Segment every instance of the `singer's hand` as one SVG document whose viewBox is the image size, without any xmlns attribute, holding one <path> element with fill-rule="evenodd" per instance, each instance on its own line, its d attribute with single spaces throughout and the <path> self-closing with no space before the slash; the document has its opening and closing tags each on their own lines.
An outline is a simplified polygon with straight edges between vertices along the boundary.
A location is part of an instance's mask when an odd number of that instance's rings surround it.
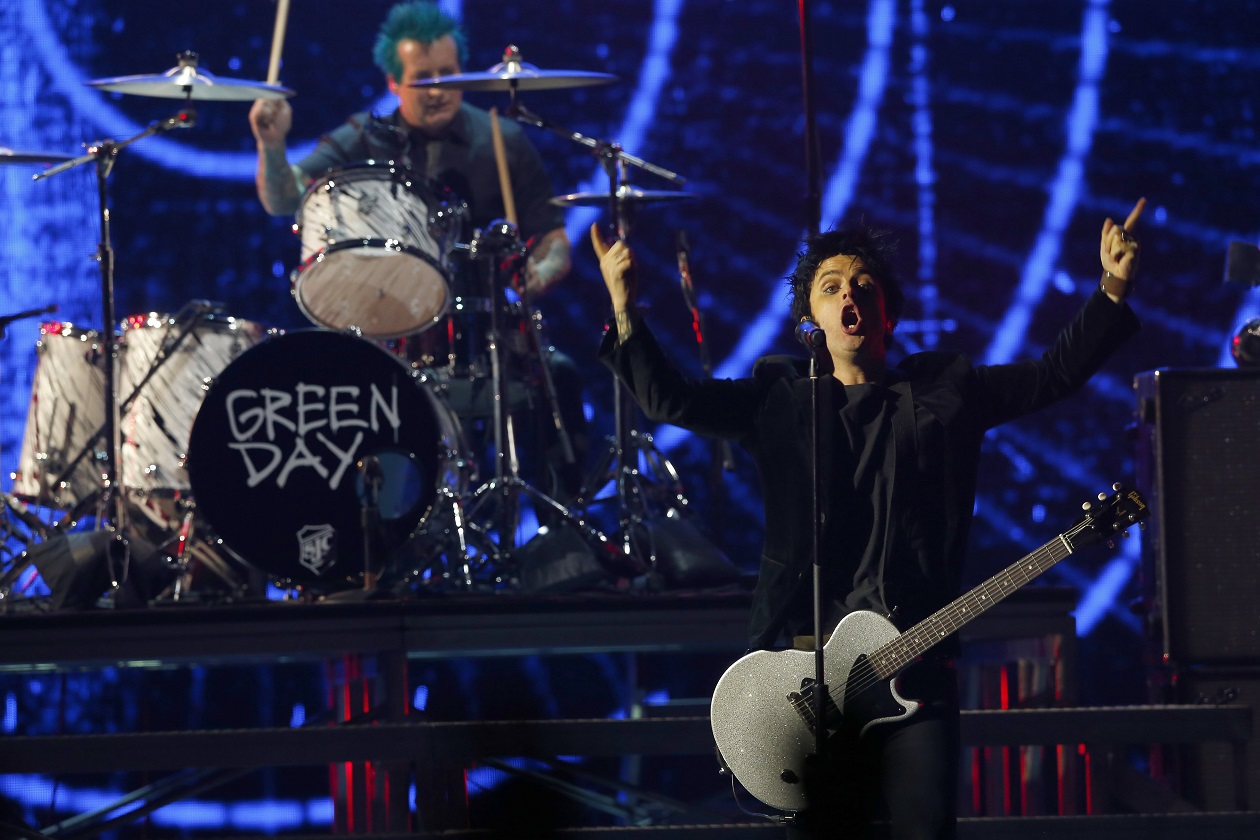
<svg viewBox="0 0 1260 840">
<path fill-rule="evenodd" d="M 1138 270 L 1140 258 L 1140 245 L 1134 233 L 1145 206 L 1145 198 L 1140 198 L 1122 225 L 1117 224 L 1109 217 L 1103 223 L 1100 245 L 1100 258 L 1104 274 L 1102 284 L 1104 291 L 1117 302 L 1130 295 Z"/>
<path fill-rule="evenodd" d="M 635 316 L 637 280 L 633 254 L 624 241 L 618 240 L 610 246 L 604 240 L 598 224 L 593 223 L 590 230 L 592 245 L 599 260 L 601 273 L 610 296 L 619 335 L 623 340 L 629 337 Z"/>
</svg>

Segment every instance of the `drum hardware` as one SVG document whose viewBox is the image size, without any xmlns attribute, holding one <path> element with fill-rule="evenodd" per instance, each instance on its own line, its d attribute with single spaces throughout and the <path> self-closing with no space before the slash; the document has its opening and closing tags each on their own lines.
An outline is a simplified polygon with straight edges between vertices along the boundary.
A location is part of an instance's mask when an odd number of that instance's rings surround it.
<svg viewBox="0 0 1260 840">
<path fill-rule="evenodd" d="M 367 455 L 357 463 L 363 488 L 361 504 L 361 523 L 363 535 L 363 590 L 374 591 L 381 576 L 381 563 L 383 559 L 377 545 L 380 538 L 380 498 L 384 475 L 379 457 L 375 455 Z"/>
<path fill-rule="evenodd" d="M 553 203 L 566 206 L 608 203 L 612 227 L 618 238 L 627 239 L 636 208 L 650 203 L 673 202 L 693 198 L 688 193 L 644 191 L 630 186 L 626 170 L 631 167 L 653 174 L 677 186 L 685 185 L 685 178 L 669 170 L 626 152 L 616 143 L 587 136 L 550 121 L 527 109 L 517 95 L 517 90 L 530 89 L 527 84 L 506 82 L 492 89 L 508 91 L 511 100 L 505 114 L 523 124 L 547 130 L 591 150 L 600 161 L 609 179 L 609 191 L 597 199 L 594 194 L 577 193 L 552 199 Z M 615 464 L 620 552 L 633 561 L 630 565 L 644 565 L 633 544 L 632 527 L 641 517 L 638 492 L 642 479 L 638 472 L 638 454 L 644 446 L 634 434 L 632 418 L 635 410 L 629 397 L 614 375 L 614 415 L 615 433 L 610 443 L 611 458 Z M 442 78 L 413 83 L 418 86 L 443 84 Z"/>
<path fill-rule="evenodd" d="M 54 303 L 41 308 L 25 310 L 20 312 L 5 316 L 0 316 L 0 338 L 4 338 L 9 325 L 17 321 L 52 313 L 58 311 L 58 305 Z"/>
<path fill-rule="evenodd" d="M 199 55 L 193 51 L 183 51 L 177 55 L 178 65 L 160 74 L 141 74 L 91 80 L 84 84 L 99 90 L 150 97 L 199 101 L 237 101 L 248 102 L 258 99 L 272 99 L 292 97 L 295 91 L 275 84 L 216 76 L 198 67 Z"/>
<path fill-rule="evenodd" d="M 502 61 L 487 70 L 448 75 L 435 78 L 413 81 L 412 86 L 430 88 L 472 91 L 508 91 L 513 97 L 518 90 L 548 90 L 603 85 L 619 81 L 617 76 L 605 73 L 575 70 L 542 70 L 532 64 L 523 61 L 518 46 L 508 45 L 505 49 Z"/>
<path fill-rule="evenodd" d="M 618 186 L 612 195 L 606 192 L 581 192 L 553 197 L 550 201 L 553 205 L 564 207 L 595 206 L 603 206 L 613 203 L 623 207 L 636 207 L 648 204 L 669 203 L 692 200 L 698 197 L 695 194 L 677 191 L 645 190 L 623 183 Z"/>
<path fill-rule="evenodd" d="M 58 163 L 70 160 L 72 156 L 59 153 L 25 150 L 16 150 L 11 148 L 0 146 L 0 165 L 9 164 L 21 164 L 38 163 L 43 164 Z"/>
<path fill-rule="evenodd" d="M 521 494 L 527 496 L 538 510 L 573 524 L 592 542 L 607 543 L 606 537 L 558 501 L 527 482 L 520 475 L 515 436 L 515 424 L 502 396 L 507 393 L 509 384 L 504 371 L 504 335 L 500 321 L 501 305 L 491 305 L 486 342 L 490 363 L 491 388 L 496 397 L 493 404 L 492 435 L 494 450 L 494 475 L 473 492 L 467 507 L 472 529 L 486 536 L 497 535 L 500 550 L 509 557 L 516 546 L 516 533 L 519 525 Z M 478 231 L 470 244 L 470 259 L 481 268 L 493 302 L 506 301 L 507 273 L 524 254 L 515 226 L 501 220 L 485 231 Z M 567 458 L 573 458 L 572 446 L 564 429 L 550 378 L 547 373 L 536 323 L 527 332 L 540 369 L 544 371 L 543 382 L 554 424 L 560 434 Z"/>
<path fill-rule="evenodd" d="M 117 490 L 122 481 L 120 457 L 118 385 L 115 374 L 119 345 L 112 328 L 116 321 L 114 305 L 114 253 L 111 245 L 107 182 L 114 163 L 124 148 L 147 137 L 196 124 L 196 113 L 191 107 L 192 101 L 250 101 L 260 98 L 279 98 L 293 95 L 293 91 L 278 86 L 218 77 L 197 69 L 198 55 L 188 50 L 178 56 L 179 66 L 158 76 L 129 76 L 95 80 L 86 84 L 101 90 L 184 100 L 185 107 L 169 118 L 155 122 L 139 133 L 123 141 L 105 140 L 88 146 L 85 154 L 64 161 L 34 176 L 34 180 L 41 180 L 86 163 L 95 165 L 100 229 L 100 240 L 96 256 L 100 266 L 102 310 L 106 363 L 104 367 L 104 449 L 101 467 L 99 524 L 125 543 L 126 509 L 122 496 Z M 114 551 L 105 551 L 110 587 L 106 596 L 115 594 L 126 577 L 129 555 L 124 545 L 120 571 Z"/>
<path fill-rule="evenodd" d="M 168 533 L 168 538 L 157 546 L 157 551 L 163 554 L 175 570 L 175 578 L 154 600 L 155 605 L 191 602 L 205 603 L 217 585 L 218 600 L 235 601 L 247 596 L 247 585 L 223 556 L 224 552 L 216 548 L 212 537 L 208 539 L 199 533 L 194 503 L 189 500 L 180 500 L 185 509 L 177 531 Z M 213 579 L 204 581 L 198 580 L 198 573 L 203 571 Z"/>
<path fill-rule="evenodd" d="M 615 229 L 620 237 L 626 237 L 635 206 L 649 201 L 678 200 L 691 197 L 682 193 L 669 193 L 668 199 L 631 188 L 625 175 L 625 166 L 633 166 L 681 186 L 686 180 L 677 174 L 624 151 L 619 145 L 587 136 L 549 121 L 527 109 L 517 96 L 519 91 L 601 84 L 615 81 L 615 77 L 578 71 L 542 71 L 521 61 L 519 48 L 508 46 L 502 63 L 483 73 L 458 74 L 412 82 L 413 86 L 473 90 L 507 91 L 510 102 L 504 114 L 521 123 L 550 131 L 592 150 L 602 163 L 610 182 L 609 193 L 601 199 L 608 201 Z M 617 432 L 612 443 L 613 456 L 617 464 L 619 516 L 623 554 L 632 555 L 631 528 L 635 503 L 631 496 L 638 483 L 635 464 L 631 464 L 631 440 L 630 407 L 624 404 L 628 399 L 618 381 L 615 385 L 615 420 Z M 520 479 L 504 472 L 503 462 L 508 453 L 496 443 L 496 475 L 491 484 L 510 485 Z M 573 202 L 593 200 L 582 194 L 567 197 Z M 477 493 L 489 497 L 493 488 L 484 485 Z M 470 509 L 482 501 L 476 495 Z M 503 438 L 496 421 L 496 432 Z M 599 540 L 606 542 L 607 538 L 600 534 Z M 503 394 L 496 385 L 495 394 Z"/>
</svg>

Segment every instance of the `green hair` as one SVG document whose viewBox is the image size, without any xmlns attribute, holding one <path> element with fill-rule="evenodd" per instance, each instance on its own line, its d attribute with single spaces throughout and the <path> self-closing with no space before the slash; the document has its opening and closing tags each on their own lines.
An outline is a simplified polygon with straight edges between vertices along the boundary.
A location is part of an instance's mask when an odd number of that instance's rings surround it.
<svg viewBox="0 0 1260 840">
<path fill-rule="evenodd" d="M 373 49 L 374 63 L 385 73 L 395 79 L 400 79 L 404 73 L 398 54 L 398 44 L 401 40 L 412 39 L 426 46 L 448 35 L 454 40 L 461 67 L 467 62 L 467 42 L 458 22 L 440 9 L 435 3 L 424 0 L 410 0 L 395 5 L 390 10 L 380 28 Z"/>
</svg>

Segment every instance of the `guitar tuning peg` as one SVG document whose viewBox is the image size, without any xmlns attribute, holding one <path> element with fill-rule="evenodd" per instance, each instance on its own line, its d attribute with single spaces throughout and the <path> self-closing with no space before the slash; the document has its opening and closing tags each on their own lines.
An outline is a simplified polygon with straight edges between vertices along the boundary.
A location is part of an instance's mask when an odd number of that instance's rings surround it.
<svg viewBox="0 0 1260 840">
<path fill-rule="evenodd" d="M 1118 482 L 1112 484 L 1112 491 L 1119 492 L 1122 488 L 1122 484 Z"/>
<path fill-rule="evenodd" d="M 1098 500 L 1101 501 L 1105 501 L 1107 497 L 1105 493 L 1099 493 L 1098 496 Z"/>
<path fill-rule="evenodd" d="M 1085 511 L 1089 511 L 1092 507 L 1092 503 L 1087 501 L 1082 504 L 1082 509 Z"/>
<path fill-rule="evenodd" d="M 1114 550 L 1116 546 L 1115 541 L 1109 539 L 1106 543 L 1108 548 Z"/>
<path fill-rule="evenodd" d="M 1130 535 L 1129 531 L 1127 529 L 1121 533 L 1124 538 L 1128 538 Z"/>
<path fill-rule="evenodd" d="M 1145 531 L 1146 529 L 1146 523 L 1144 522 L 1139 522 L 1138 525 L 1140 531 Z"/>
</svg>

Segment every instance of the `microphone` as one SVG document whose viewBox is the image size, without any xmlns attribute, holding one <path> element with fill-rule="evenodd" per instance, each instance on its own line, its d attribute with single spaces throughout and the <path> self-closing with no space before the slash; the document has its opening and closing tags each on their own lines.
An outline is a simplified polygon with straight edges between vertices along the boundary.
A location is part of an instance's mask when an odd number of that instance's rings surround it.
<svg viewBox="0 0 1260 840">
<path fill-rule="evenodd" d="M 812 351 L 826 348 L 826 336 L 824 331 L 815 323 L 807 319 L 803 319 L 798 324 L 795 331 L 796 339 Z"/>
</svg>

